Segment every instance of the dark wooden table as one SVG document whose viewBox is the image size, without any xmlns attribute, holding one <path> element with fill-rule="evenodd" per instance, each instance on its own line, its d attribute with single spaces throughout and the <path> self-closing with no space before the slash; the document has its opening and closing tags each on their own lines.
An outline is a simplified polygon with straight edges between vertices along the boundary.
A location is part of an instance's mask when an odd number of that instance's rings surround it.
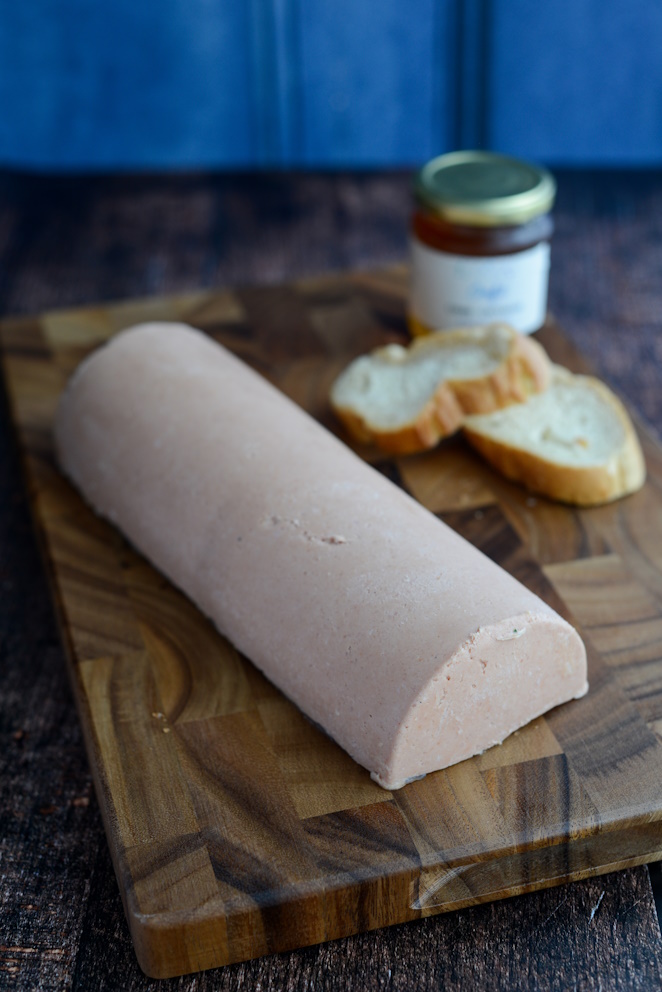
<svg viewBox="0 0 662 992">
<path fill-rule="evenodd" d="M 659 867 L 644 867 L 349 939 L 168 982 L 147 980 L 135 961 L 92 787 L 46 582 L 34 540 L 3 390 L 0 410 L 0 989 L 163 990 L 417 990 L 650 990 L 662 988 L 662 942 L 650 879 L 659 888 Z M 0 314 L 24 313 L 94 301 L 240 283 L 273 282 L 323 271 L 382 265 L 405 258 L 410 178 L 401 174 L 53 178 L 0 174 Z M 662 173 L 560 173 L 550 305 L 561 323 L 598 369 L 661 434 L 662 430 Z"/>
</svg>

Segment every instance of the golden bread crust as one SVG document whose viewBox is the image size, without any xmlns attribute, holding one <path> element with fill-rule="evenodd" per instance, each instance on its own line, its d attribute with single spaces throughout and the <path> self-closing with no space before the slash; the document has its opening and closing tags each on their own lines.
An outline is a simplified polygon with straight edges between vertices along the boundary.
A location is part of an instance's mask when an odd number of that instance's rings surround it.
<svg viewBox="0 0 662 992">
<path fill-rule="evenodd" d="M 544 350 L 537 342 L 510 329 L 511 339 L 507 356 L 491 373 L 471 379 L 446 379 L 440 382 L 433 396 L 422 406 L 414 420 L 390 430 L 371 422 L 353 407 L 339 404 L 331 391 L 331 407 L 354 439 L 363 443 L 373 443 L 386 452 L 397 454 L 417 453 L 434 447 L 444 438 L 453 434 L 460 429 L 467 415 L 493 412 L 514 403 L 524 402 L 529 396 L 545 390 L 551 378 L 551 364 Z M 409 346 L 409 354 L 471 342 L 487 329 L 468 328 L 432 334 L 418 338 Z M 377 358 L 384 349 L 377 349 L 372 355 Z"/>
<path fill-rule="evenodd" d="M 566 370 L 556 368 L 553 376 L 574 379 L 587 388 L 595 391 L 611 408 L 620 420 L 624 433 L 624 442 L 607 461 L 599 465 L 581 466 L 562 464 L 528 450 L 509 444 L 489 435 L 489 428 L 466 422 L 462 431 L 471 445 L 498 471 L 509 479 L 525 486 L 530 491 L 558 501 L 581 506 L 593 506 L 610 502 L 637 491 L 643 486 L 646 476 L 645 462 L 639 441 L 629 416 L 623 404 L 603 382 L 591 376 L 574 376 Z"/>
</svg>

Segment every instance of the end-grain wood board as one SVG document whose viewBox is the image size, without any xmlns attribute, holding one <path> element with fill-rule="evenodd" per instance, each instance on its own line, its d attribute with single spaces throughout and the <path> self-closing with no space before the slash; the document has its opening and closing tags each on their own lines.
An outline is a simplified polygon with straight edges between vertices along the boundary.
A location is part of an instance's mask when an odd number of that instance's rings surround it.
<svg viewBox="0 0 662 992">
<path fill-rule="evenodd" d="M 642 492 L 613 505 L 580 511 L 536 498 L 492 473 L 458 438 L 428 454 L 390 459 L 366 448 L 359 453 L 579 626 L 589 652 L 590 694 L 536 720 L 485 754 L 389 793 L 308 721 L 109 525 L 97 518 L 56 471 L 50 430 L 58 395 L 80 359 L 125 326 L 151 319 L 186 320 L 233 350 L 334 431 L 327 400 L 330 383 L 351 357 L 384 342 L 406 340 L 404 271 L 325 278 L 284 286 L 123 303 L 5 321 L 1 327 L 5 373 L 36 521 L 49 571 L 108 840 L 139 962 L 148 975 L 166 977 L 247 959 L 662 858 L 662 449 L 641 430 L 650 478 Z M 579 371 L 583 363 L 550 320 L 540 336 L 553 358 Z"/>
</svg>

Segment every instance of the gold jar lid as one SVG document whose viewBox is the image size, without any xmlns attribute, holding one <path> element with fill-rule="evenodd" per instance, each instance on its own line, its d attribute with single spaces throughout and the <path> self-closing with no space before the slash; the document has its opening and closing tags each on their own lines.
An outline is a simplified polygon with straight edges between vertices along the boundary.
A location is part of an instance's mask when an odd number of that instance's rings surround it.
<svg viewBox="0 0 662 992">
<path fill-rule="evenodd" d="M 549 211 L 553 204 L 556 192 L 556 183 L 552 175 L 542 167 L 495 153 L 480 151 L 459 151 L 442 155 L 428 162 L 416 175 L 414 189 L 416 199 L 426 209 L 453 223 L 472 226 L 516 226 Z"/>
</svg>

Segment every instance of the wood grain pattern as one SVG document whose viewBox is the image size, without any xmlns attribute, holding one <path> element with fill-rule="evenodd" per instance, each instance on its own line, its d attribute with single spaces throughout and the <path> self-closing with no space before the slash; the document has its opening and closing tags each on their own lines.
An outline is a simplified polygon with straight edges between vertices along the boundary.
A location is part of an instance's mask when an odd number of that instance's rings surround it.
<svg viewBox="0 0 662 992">
<path fill-rule="evenodd" d="M 71 663 L 71 672 L 113 859 L 139 960 L 149 975 L 165 977 L 304 945 L 662 858 L 662 741 L 662 662 L 660 656 L 662 593 L 662 457 L 653 440 L 644 438 L 651 477 L 643 492 L 612 507 L 579 512 L 536 499 L 492 474 L 456 439 L 425 456 L 391 462 L 372 449 L 360 453 L 563 613 L 578 620 L 590 651 L 591 693 L 522 729 L 502 746 L 391 794 L 383 791 L 351 759 L 309 723 L 107 524 L 96 519 L 56 472 L 49 429 L 57 396 L 72 368 L 88 351 L 122 327 L 145 318 L 185 319 L 230 347 L 331 427 L 325 392 L 335 373 L 352 354 L 404 334 L 403 270 L 382 274 L 324 279 L 279 288 L 192 296 L 68 312 L 4 323 L 1 328 L 8 390 Z M 577 365 L 557 328 L 550 325 L 543 334 L 550 351 Z"/>
</svg>

